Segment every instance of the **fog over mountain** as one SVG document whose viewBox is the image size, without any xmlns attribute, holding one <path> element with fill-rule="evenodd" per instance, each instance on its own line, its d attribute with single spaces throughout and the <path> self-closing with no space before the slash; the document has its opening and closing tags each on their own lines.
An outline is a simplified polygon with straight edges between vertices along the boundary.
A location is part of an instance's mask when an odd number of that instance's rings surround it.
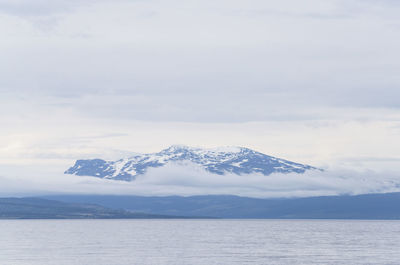
<svg viewBox="0 0 400 265">
<path fill-rule="evenodd" d="M 79 176 L 60 173 L 56 174 L 52 173 L 40 175 L 36 173 L 26 173 L 22 175 L 6 176 L 0 177 L 0 196 L 22 196 L 60 194 L 99 194 L 122 195 L 157 196 L 178 195 L 183 196 L 212 194 L 217 195 L 235 195 L 259 198 L 292 197 L 322 196 L 329 195 L 380 193 L 400 191 L 400 182 L 396 172 L 368 171 L 358 171 L 342 169 L 328 169 L 323 171 L 317 170 L 309 170 L 304 173 L 273 173 L 266 176 L 260 173 L 242 174 L 226 173 L 222 175 L 211 173 L 195 163 L 169 163 L 161 167 L 149 168 L 145 174 L 136 176 L 135 180 L 130 182 L 117 180 L 99 178 L 91 176 Z M 36 168 L 35 172 L 46 172 Z"/>
</svg>

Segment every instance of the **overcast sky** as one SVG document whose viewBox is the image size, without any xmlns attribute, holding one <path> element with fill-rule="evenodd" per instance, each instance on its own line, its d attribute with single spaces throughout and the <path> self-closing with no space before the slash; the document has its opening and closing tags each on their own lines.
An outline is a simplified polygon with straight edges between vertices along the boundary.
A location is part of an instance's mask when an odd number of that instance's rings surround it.
<svg viewBox="0 0 400 265">
<path fill-rule="evenodd" d="M 268 154 L 325 168 L 340 167 L 379 170 L 400 170 L 400 2 L 395 0 L 284 0 L 280 1 L 250 0 L 168 0 L 0 0 L 0 175 L 19 175 L 22 168 L 40 175 L 42 171 L 63 172 L 75 159 L 95 157 L 113 158 L 135 152 L 155 152 L 172 144 L 183 144 L 202 147 L 236 145 L 249 147 Z"/>
</svg>

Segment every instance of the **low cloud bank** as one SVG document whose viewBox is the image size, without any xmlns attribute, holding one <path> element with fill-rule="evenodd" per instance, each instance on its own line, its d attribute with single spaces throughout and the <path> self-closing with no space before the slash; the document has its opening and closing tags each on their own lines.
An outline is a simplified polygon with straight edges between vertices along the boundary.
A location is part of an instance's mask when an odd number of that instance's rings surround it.
<svg viewBox="0 0 400 265">
<path fill-rule="evenodd" d="M 193 164 L 169 164 L 163 167 L 150 169 L 145 175 L 139 176 L 135 181 L 125 182 L 62 174 L 44 177 L 27 176 L 23 177 L 0 177 L 0 196 L 25 196 L 66 193 L 132 195 L 157 196 L 178 195 L 182 196 L 215 194 L 226 194 L 261 198 L 284 197 L 300 197 L 333 195 L 395 192 L 400 191 L 400 175 L 393 172 L 353 171 L 344 169 L 321 171 L 310 171 L 303 174 L 273 174 L 266 176 L 259 174 L 239 175 L 231 174 L 219 175 L 213 174 Z"/>
</svg>

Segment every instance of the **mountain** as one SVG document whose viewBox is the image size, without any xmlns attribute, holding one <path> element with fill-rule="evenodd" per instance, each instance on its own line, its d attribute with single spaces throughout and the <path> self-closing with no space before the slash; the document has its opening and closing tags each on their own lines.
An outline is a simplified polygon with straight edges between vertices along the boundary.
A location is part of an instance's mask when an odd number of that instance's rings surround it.
<svg viewBox="0 0 400 265">
<path fill-rule="evenodd" d="M 0 198 L 0 219 L 122 219 L 140 219 L 147 218 L 151 219 L 156 218 L 177 218 L 171 216 L 129 212 L 129 211 L 118 209 L 112 209 L 93 204 L 89 204 L 65 202 L 39 198 Z"/>
<path fill-rule="evenodd" d="M 250 149 L 242 147 L 226 147 L 211 149 L 205 149 L 174 145 L 157 153 L 145 154 L 137 154 L 131 157 L 114 161 L 107 161 L 100 159 L 95 159 L 77 160 L 75 164 L 63 173 L 68 174 L 72 174 L 82 176 L 90 176 L 107 179 L 129 181 L 134 180 L 136 176 L 144 174 L 150 168 L 161 167 L 169 163 L 181 163 L 190 162 L 199 166 L 212 173 L 222 175 L 226 173 L 240 174 L 259 173 L 265 175 L 273 173 L 303 173 L 307 170 L 316 170 L 317 168 L 266 155 Z"/>
<path fill-rule="evenodd" d="M 388 193 L 384 194 L 370 194 L 351 196 L 331 196 L 300 198 L 261 199 L 224 195 L 211 195 L 184 197 L 177 196 L 157 197 L 129 196 L 95 195 L 64 195 L 48 197 L 50 198 L 68 202 L 91 203 L 95 203 L 106 207 L 118 209 L 122 208 L 129 210 L 156 214 L 205 217 L 210 216 L 218 218 L 258 218 L 281 219 L 377 219 L 400 220 L 400 193 Z"/>
</svg>

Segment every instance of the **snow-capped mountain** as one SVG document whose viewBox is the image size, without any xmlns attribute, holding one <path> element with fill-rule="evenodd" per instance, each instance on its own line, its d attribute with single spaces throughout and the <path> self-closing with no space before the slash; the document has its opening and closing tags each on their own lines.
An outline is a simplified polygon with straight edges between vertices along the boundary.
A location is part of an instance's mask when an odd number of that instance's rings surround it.
<svg viewBox="0 0 400 265">
<path fill-rule="evenodd" d="M 209 172 L 221 175 L 227 173 L 242 174 L 259 173 L 264 175 L 268 175 L 272 173 L 303 173 L 307 170 L 317 170 L 317 168 L 266 155 L 243 147 L 225 147 L 210 149 L 205 149 L 174 145 L 158 153 L 144 154 L 138 154 L 128 158 L 115 161 L 107 161 L 100 159 L 77 160 L 76 164 L 63 173 L 84 176 L 91 176 L 100 178 L 129 181 L 134 180 L 136 176 L 146 173 L 147 169 L 157 167 L 161 167 L 169 163 L 181 163 L 190 162 L 199 165 Z"/>
</svg>

